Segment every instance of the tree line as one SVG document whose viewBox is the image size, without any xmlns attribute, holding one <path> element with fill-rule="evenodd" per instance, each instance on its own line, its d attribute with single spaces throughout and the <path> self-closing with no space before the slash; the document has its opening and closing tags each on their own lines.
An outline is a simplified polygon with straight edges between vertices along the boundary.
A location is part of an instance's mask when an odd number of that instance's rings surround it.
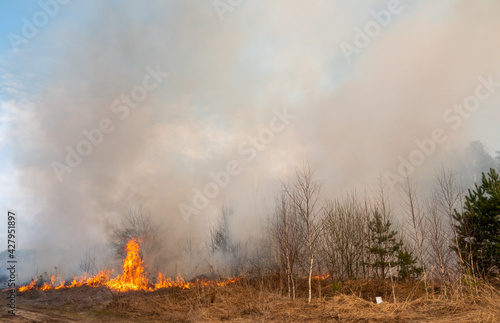
<svg viewBox="0 0 500 323">
<path fill-rule="evenodd" d="M 270 230 L 280 270 L 288 288 L 288 295 L 293 298 L 298 277 L 307 274 L 309 286 L 309 301 L 311 297 L 311 272 L 328 272 L 333 279 L 341 283 L 347 280 L 366 279 L 413 280 L 422 280 L 427 291 L 428 280 L 443 282 L 458 279 L 477 279 L 498 276 L 500 268 L 500 180 L 497 172 L 492 168 L 465 196 L 452 171 L 443 170 L 437 174 L 432 192 L 423 199 L 412 179 L 408 176 L 403 186 L 400 206 L 396 209 L 392 206 L 384 183 L 380 183 L 371 196 L 352 193 L 337 199 L 320 201 L 320 187 L 308 165 L 297 168 L 295 178 L 291 184 L 283 184 L 282 193 L 278 198 Z M 397 211 L 404 222 L 397 230 L 392 223 Z"/>
<path fill-rule="evenodd" d="M 362 194 L 352 192 L 330 200 L 323 196 L 321 183 L 315 178 L 314 172 L 307 164 L 297 168 L 293 178 L 282 182 L 273 207 L 268 212 L 259 238 L 249 238 L 246 242 L 234 237 L 231 231 L 231 223 L 237 211 L 233 207 L 224 206 L 210 229 L 204 249 L 210 260 L 219 257 L 225 266 L 224 274 L 234 276 L 263 276 L 278 273 L 286 293 L 291 298 L 296 298 L 298 281 L 307 278 L 309 302 L 312 297 L 313 276 L 317 274 L 328 274 L 330 279 L 342 288 L 344 282 L 357 279 L 390 280 L 394 289 L 394 282 L 404 280 L 421 281 L 427 292 L 429 284 L 438 283 L 444 287 L 455 282 L 475 284 L 481 279 L 496 277 L 500 274 L 500 177 L 493 167 L 488 173 L 482 173 L 480 181 L 467 191 L 463 189 L 452 171 L 443 169 L 436 174 L 432 188 L 422 192 L 412 178 L 407 177 L 399 192 L 399 200 L 394 200 L 382 179 L 375 188 Z M 112 241 L 118 256 L 122 256 L 122 247 L 131 236 L 142 236 L 146 244 L 145 252 L 162 244 L 159 233 L 144 210 L 136 209 L 125 217 L 121 224 L 113 230 Z M 193 245 L 188 241 L 187 253 L 193 253 Z M 210 268 L 214 269 L 214 263 L 208 260 Z M 154 261 L 159 262 L 159 257 L 153 257 Z"/>
</svg>

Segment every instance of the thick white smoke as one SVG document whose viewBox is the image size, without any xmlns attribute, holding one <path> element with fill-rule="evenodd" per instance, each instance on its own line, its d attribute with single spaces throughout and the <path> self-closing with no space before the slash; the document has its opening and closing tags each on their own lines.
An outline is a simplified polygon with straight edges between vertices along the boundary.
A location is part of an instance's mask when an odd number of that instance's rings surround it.
<svg viewBox="0 0 500 323">
<path fill-rule="evenodd" d="M 388 9 L 388 1 L 371 1 L 356 5 L 338 1 L 244 1 L 220 18 L 211 1 L 150 1 L 72 2 L 65 5 L 47 27 L 18 52 L 7 55 L 8 65 L 2 67 L 7 78 L 19 83 L 12 99 L 1 103 L 8 116 L 10 141 L 13 148 L 13 163 L 23 196 L 24 227 L 21 232 L 24 247 L 81 248 L 86 241 L 105 242 L 111 227 L 130 205 L 145 204 L 164 231 L 166 258 L 182 263 L 182 246 L 188 234 L 199 246 L 203 246 L 211 221 L 224 202 L 233 205 L 237 214 L 231 230 L 243 239 L 259 230 L 259 222 L 271 206 L 280 179 L 288 178 L 297 164 L 308 159 L 323 184 L 325 196 L 370 184 L 385 171 L 397 172 L 400 156 L 407 158 L 417 147 L 414 140 L 430 139 L 434 128 L 443 128 L 448 138 L 414 173 L 431 171 L 443 162 L 448 150 L 474 139 L 492 140 L 477 135 L 495 131 L 499 116 L 495 105 L 500 98 L 498 89 L 455 131 L 442 115 L 475 91 L 480 75 L 500 81 L 499 3 L 483 1 L 449 1 L 445 3 L 400 1 L 400 9 L 364 47 L 347 59 L 340 44 L 354 44 L 357 31 L 375 20 L 373 13 Z M 214 179 L 209 175 L 226 169 L 229 161 L 238 160 L 241 168 L 209 203 L 186 223 L 178 204 L 193 207 L 193 197 Z M 109 120 L 102 138 L 78 165 L 58 179 L 52 163 L 66 164 L 67 146 L 76 151 L 79 142 L 87 140 L 84 132 L 100 127 L 103 120 Z M 252 156 L 241 153 L 242 145 L 269 128 L 277 109 L 295 116 Z M 143 85 L 152 68 L 161 74 L 155 86 L 143 93 L 134 87 Z M 123 94 L 145 99 L 126 109 Z"/>
</svg>

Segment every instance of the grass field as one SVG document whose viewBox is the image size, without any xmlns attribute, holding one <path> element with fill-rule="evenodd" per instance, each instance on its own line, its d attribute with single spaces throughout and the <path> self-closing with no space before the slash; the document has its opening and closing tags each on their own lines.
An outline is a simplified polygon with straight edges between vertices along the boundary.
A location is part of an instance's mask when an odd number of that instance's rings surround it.
<svg viewBox="0 0 500 323">
<path fill-rule="evenodd" d="M 500 292 L 491 286 L 481 286 L 477 289 L 463 290 L 460 294 L 450 289 L 445 294 L 444 289 L 435 287 L 426 295 L 422 286 L 410 283 L 400 283 L 396 285 L 395 293 L 397 302 L 393 302 L 391 284 L 384 282 L 361 281 L 349 282 L 341 286 L 335 284 L 336 291 L 328 281 L 316 282 L 314 292 L 315 296 L 311 304 L 306 303 L 304 283 L 300 283 L 297 299 L 293 300 L 281 294 L 277 279 L 270 277 L 264 280 L 254 281 L 242 280 L 232 285 L 220 287 L 205 287 L 189 289 L 169 288 L 151 292 L 128 292 L 118 293 L 101 286 L 94 288 L 86 286 L 68 289 L 47 291 L 33 290 L 17 294 L 17 316 L 7 315 L 7 305 L 1 318 L 1 322 L 215 322 L 219 321 L 242 322 L 500 322 Z M 381 296 L 385 301 L 381 304 L 375 304 L 375 296 Z"/>
</svg>

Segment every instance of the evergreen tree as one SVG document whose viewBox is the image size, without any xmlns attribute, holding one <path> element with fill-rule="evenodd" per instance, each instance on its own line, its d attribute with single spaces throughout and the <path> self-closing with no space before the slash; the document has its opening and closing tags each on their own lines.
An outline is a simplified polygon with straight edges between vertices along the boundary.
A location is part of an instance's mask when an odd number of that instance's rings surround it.
<svg viewBox="0 0 500 323">
<path fill-rule="evenodd" d="M 373 261 L 369 264 L 375 271 L 377 278 L 385 279 L 388 270 L 390 266 L 389 265 L 393 266 L 397 265 L 396 256 L 402 244 L 397 242 L 395 238 L 398 232 L 391 230 L 391 223 L 388 219 L 384 225 L 381 214 L 376 209 L 373 218 L 369 223 L 370 235 L 371 242 L 367 247 L 368 251 L 373 255 Z"/>
<path fill-rule="evenodd" d="M 457 222 L 457 230 L 459 246 L 462 259 L 475 271 L 483 276 L 487 276 L 498 275 L 500 268 L 500 179 L 498 174 L 493 168 L 488 174 L 482 173 L 482 182 L 480 186 L 476 184 L 474 190 L 469 190 L 465 202 L 463 214 L 455 210 L 454 218 Z"/>
<path fill-rule="evenodd" d="M 413 253 L 408 251 L 406 247 L 399 249 L 397 255 L 398 261 L 397 263 L 399 266 L 398 278 L 402 280 L 411 279 L 417 279 L 421 275 L 423 271 L 421 267 L 416 267 L 417 261 L 417 256 L 413 257 Z M 399 243 L 402 245 L 402 242 Z"/>
</svg>

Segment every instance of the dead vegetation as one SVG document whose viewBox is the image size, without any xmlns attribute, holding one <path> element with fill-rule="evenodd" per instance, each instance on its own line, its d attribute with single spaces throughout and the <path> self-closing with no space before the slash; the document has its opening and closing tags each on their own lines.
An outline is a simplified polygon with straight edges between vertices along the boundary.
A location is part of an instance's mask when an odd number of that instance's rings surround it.
<svg viewBox="0 0 500 323">
<path fill-rule="evenodd" d="M 447 289 L 448 295 L 442 294 L 443 288 L 432 286 L 426 298 L 423 284 L 405 283 L 397 283 L 395 290 L 397 302 L 392 303 L 392 288 L 390 282 L 360 281 L 348 281 L 342 286 L 333 285 L 327 280 L 314 283 L 312 303 L 308 304 L 308 283 L 306 278 L 299 281 L 297 300 L 286 297 L 286 288 L 281 295 L 279 288 L 279 279 L 275 277 L 268 277 L 262 280 L 242 280 L 232 285 L 223 287 L 206 287 L 183 290 L 176 288 L 161 289 L 154 292 L 128 292 L 122 293 L 112 292 L 105 287 L 92 288 L 87 286 L 64 290 L 41 291 L 34 290 L 19 294 L 17 302 L 18 315 L 14 317 L 4 313 L 0 318 L 4 322 L 180 322 L 215 322 L 220 321 L 243 322 L 420 322 L 498 322 L 500 318 L 500 292 L 487 284 L 465 292 L 460 296 L 456 294 L 450 294 L 451 288 Z M 377 305 L 374 301 L 374 296 L 382 296 L 385 302 Z"/>
</svg>

